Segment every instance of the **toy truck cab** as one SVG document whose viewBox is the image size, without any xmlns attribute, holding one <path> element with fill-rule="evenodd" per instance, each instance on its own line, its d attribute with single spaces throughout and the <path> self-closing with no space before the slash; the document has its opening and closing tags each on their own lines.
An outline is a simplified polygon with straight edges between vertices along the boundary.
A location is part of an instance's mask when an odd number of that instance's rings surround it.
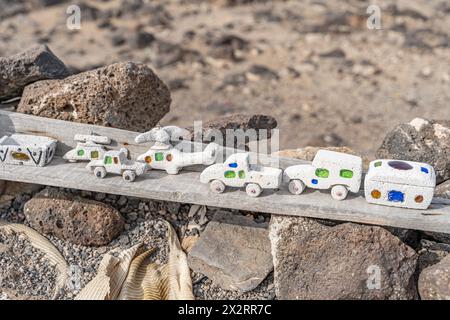
<svg viewBox="0 0 450 320">
<path fill-rule="evenodd" d="M 249 196 L 256 197 L 260 195 L 263 189 L 275 189 L 280 186 L 282 178 L 282 171 L 277 168 L 264 167 L 256 165 L 249 165 L 249 153 L 237 153 L 232 155 L 223 163 L 215 164 L 210 166 L 203 171 L 200 176 L 200 181 L 203 183 L 210 183 L 210 188 L 213 192 L 220 193 L 225 191 L 226 186 L 235 187 L 246 187 L 246 191 Z"/>
<path fill-rule="evenodd" d="M 130 182 L 134 181 L 136 177 L 143 174 L 147 171 L 148 167 L 145 163 L 135 162 L 128 159 L 128 149 L 123 148 L 118 151 L 109 151 L 105 153 L 102 159 L 98 160 L 94 160 L 90 162 L 87 166 L 98 178 L 104 178 L 107 173 L 111 173 L 119 175 L 122 175 L 124 180 Z"/>
<path fill-rule="evenodd" d="M 432 200 L 436 183 L 436 175 L 433 167 L 429 164 L 416 162 L 387 159 L 379 159 L 371 162 L 369 166 L 369 170 L 365 178 L 365 197 L 367 202 L 382 205 L 401 207 L 416 209 L 427 209 Z"/>
<path fill-rule="evenodd" d="M 337 200 L 342 200 L 346 198 L 349 191 L 355 193 L 359 191 L 361 183 L 362 173 L 362 159 L 357 156 L 336 152 L 325 150 L 319 150 L 313 160 L 312 164 L 296 165 L 287 168 L 284 173 L 284 180 L 289 183 L 288 187 L 290 192 L 294 194 L 301 194 L 307 187 L 315 189 L 331 189 L 331 196 Z"/>
</svg>

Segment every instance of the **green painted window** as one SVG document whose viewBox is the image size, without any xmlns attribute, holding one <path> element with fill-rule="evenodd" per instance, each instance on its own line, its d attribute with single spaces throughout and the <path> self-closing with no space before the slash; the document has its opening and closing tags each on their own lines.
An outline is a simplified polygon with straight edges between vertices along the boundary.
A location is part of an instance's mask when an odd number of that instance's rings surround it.
<svg viewBox="0 0 450 320">
<path fill-rule="evenodd" d="M 155 153 L 155 157 L 156 161 L 162 161 L 164 160 L 164 156 L 163 153 Z"/>
<path fill-rule="evenodd" d="M 323 168 L 319 168 L 317 169 L 316 169 L 315 173 L 317 177 L 324 178 L 328 178 L 329 176 L 329 170 Z"/>
<path fill-rule="evenodd" d="M 107 164 L 112 164 L 112 157 L 110 156 L 106 156 L 104 160 L 104 162 L 107 166 Z"/>
<path fill-rule="evenodd" d="M 78 157 L 79 156 L 83 156 L 85 153 L 83 149 L 79 149 L 77 152 Z"/>
<path fill-rule="evenodd" d="M 91 151 L 91 158 L 96 159 L 100 156 L 99 155 L 98 151 Z"/>
<path fill-rule="evenodd" d="M 240 170 L 238 173 L 239 178 L 241 179 L 245 179 L 245 171 L 244 170 Z"/>
<path fill-rule="evenodd" d="M 347 178 L 352 178 L 353 176 L 353 171 L 347 169 L 344 169 L 340 170 L 340 177 Z"/>
<path fill-rule="evenodd" d="M 375 165 L 373 166 L 378 167 L 382 165 L 382 162 L 380 161 L 378 161 L 373 164 Z"/>
<path fill-rule="evenodd" d="M 227 178 L 234 178 L 236 177 L 236 173 L 233 171 L 225 171 L 224 173 L 224 177 Z"/>
</svg>

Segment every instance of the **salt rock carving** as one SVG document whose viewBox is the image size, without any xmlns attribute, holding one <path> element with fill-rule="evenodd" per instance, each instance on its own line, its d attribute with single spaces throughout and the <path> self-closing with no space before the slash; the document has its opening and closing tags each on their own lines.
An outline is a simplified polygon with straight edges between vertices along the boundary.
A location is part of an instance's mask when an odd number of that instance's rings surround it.
<svg viewBox="0 0 450 320">
<path fill-rule="evenodd" d="M 108 151 L 103 155 L 102 159 L 92 161 L 85 167 L 91 170 L 97 178 L 103 178 L 109 173 L 118 175 L 122 175 L 123 179 L 128 182 L 131 182 L 135 180 L 137 176 L 143 175 L 149 168 L 147 164 L 133 161 L 128 159 L 128 150 L 125 148 L 121 148 L 120 150 Z"/>
<path fill-rule="evenodd" d="M 264 167 L 256 165 L 251 165 L 249 162 L 249 153 L 237 153 L 228 157 L 225 163 L 214 164 L 206 168 L 200 175 L 200 181 L 203 183 L 209 183 L 211 191 L 218 193 L 224 192 L 227 186 L 240 188 L 245 186 L 247 195 L 253 197 L 257 197 L 262 193 L 263 189 L 276 189 L 280 187 L 282 180 L 282 170 L 277 168 L 268 167 Z"/>
<path fill-rule="evenodd" d="M 85 161 L 89 161 L 94 160 L 101 159 L 107 150 L 104 145 L 108 145 L 111 143 L 111 139 L 105 136 L 87 135 L 75 135 L 74 140 L 79 142 L 75 148 L 67 152 L 63 157 L 66 160 L 70 162 Z"/>
<path fill-rule="evenodd" d="M 214 143 L 210 143 L 202 152 L 184 152 L 174 147 L 171 143 L 173 141 L 177 141 L 190 135 L 189 131 L 175 126 L 166 126 L 164 127 L 157 127 L 147 132 L 138 135 L 135 139 L 136 143 L 154 142 L 154 145 L 146 152 L 137 157 L 137 161 L 144 162 L 153 169 L 164 170 L 169 174 L 177 174 L 183 167 L 194 165 L 210 165 L 215 162 L 217 155 L 218 145 Z"/>
<path fill-rule="evenodd" d="M 369 170 L 365 178 L 365 197 L 367 202 L 376 204 L 399 207 L 417 209 L 427 209 L 432 201 L 436 184 L 436 174 L 434 169 L 431 165 L 424 163 L 409 161 L 385 159 L 379 159 L 371 162 L 369 166 Z"/>
<path fill-rule="evenodd" d="M 304 191 L 306 187 L 323 190 L 330 189 L 332 198 L 336 200 L 344 200 L 347 196 L 349 191 L 355 193 L 359 192 L 362 178 L 362 160 L 360 157 L 343 153 L 325 150 L 319 150 L 315 156 L 311 164 L 304 164 L 287 167 L 284 173 L 283 180 L 287 182 L 289 191 L 293 194 L 300 194 Z"/>
<path fill-rule="evenodd" d="M 42 167 L 50 163 L 55 153 L 57 144 L 57 140 L 42 136 L 19 134 L 13 134 L 10 136 L 3 136 L 0 140 L 0 163 L 9 164 Z"/>
</svg>

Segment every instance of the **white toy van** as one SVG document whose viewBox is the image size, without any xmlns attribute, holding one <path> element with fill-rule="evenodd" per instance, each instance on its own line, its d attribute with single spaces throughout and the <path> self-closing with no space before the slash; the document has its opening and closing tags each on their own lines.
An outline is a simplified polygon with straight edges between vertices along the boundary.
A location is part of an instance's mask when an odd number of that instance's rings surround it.
<svg viewBox="0 0 450 320">
<path fill-rule="evenodd" d="M 436 175 L 433 167 L 429 164 L 416 162 L 386 159 L 378 159 L 370 163 L 369 170 L 365 178 L 365 197 L 367 202 L 376 204 L 416 209 L 427 209 L 432 200 L 436 183 Z"/>
<path fill-rule="evenodd" d="M 311 164 L 296 165 L 287 168 L 284 172 L 284 181 L 288 183 L 288 189 L 293 194 L 301 194 L 307 187 L 315 189 L 331 189 L 331 196 L 337 200 L 342 200 L 346 198 L 349 191 L 355 193 L 359 192 L 362 176 L 362 159 L 357 156 L 325 150 L 319 150 L 315 156 Z"/>
</svg>

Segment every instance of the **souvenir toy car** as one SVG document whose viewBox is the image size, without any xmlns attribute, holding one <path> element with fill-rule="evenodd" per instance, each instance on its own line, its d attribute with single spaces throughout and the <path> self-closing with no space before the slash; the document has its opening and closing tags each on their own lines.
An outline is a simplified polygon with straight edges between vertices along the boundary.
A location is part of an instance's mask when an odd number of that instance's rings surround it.
<svg viewBox="0 0 450 320">
<path fill-rule="evenodd" d="M 136 176 L 139 176 L 145 173 L 149 168 L 145 163 L 137 162 L 127 159 L 128 150 L 124 148 L 117 151 L 108 151 L 104 154 L 102 159 L 96 160 L 91 161 L 86 167 L 92 171 L 97 178 L 104 178 L 108 173 L 112 173 L 118 175 L 122 175 L 124 180 L 128 182 L 131 182 L 135 180 Z"/>
<path fill-rule="evenodd" d="M 209 183 L 212 191 L 216 193 L 221 193 L 225 191 L 226 186 L 235 187 L 246 187 L 246 192 L 249 196 L 256 197 L 260 195 L 264 189 L 276 189 L 280 187 L 282 180 L 282 170 L 277 168 L 265 167 L 249 164 L 249 153 L 237 153 L 230 156 L 224 163 L 214 164 L 206 168 L 200 175 L 200 181 L 203 183 Z"/>
<path fill-rule="evenodd" d="M 355 193 L 359 192 L 362 176 L 362 159 L 357 156 L 325 150 L 319 150 L 315 156 L 311 164 L 304 164 L 288 167 L 284 172 L 283 178 L 288 184 L 289 191 L 293 194 L 300 194 L 308 187 L 314 189 L 331 189 L 331 196 L 336 200 L 344 200 L 347 196 L 349 191 Z"/>
</svg>

